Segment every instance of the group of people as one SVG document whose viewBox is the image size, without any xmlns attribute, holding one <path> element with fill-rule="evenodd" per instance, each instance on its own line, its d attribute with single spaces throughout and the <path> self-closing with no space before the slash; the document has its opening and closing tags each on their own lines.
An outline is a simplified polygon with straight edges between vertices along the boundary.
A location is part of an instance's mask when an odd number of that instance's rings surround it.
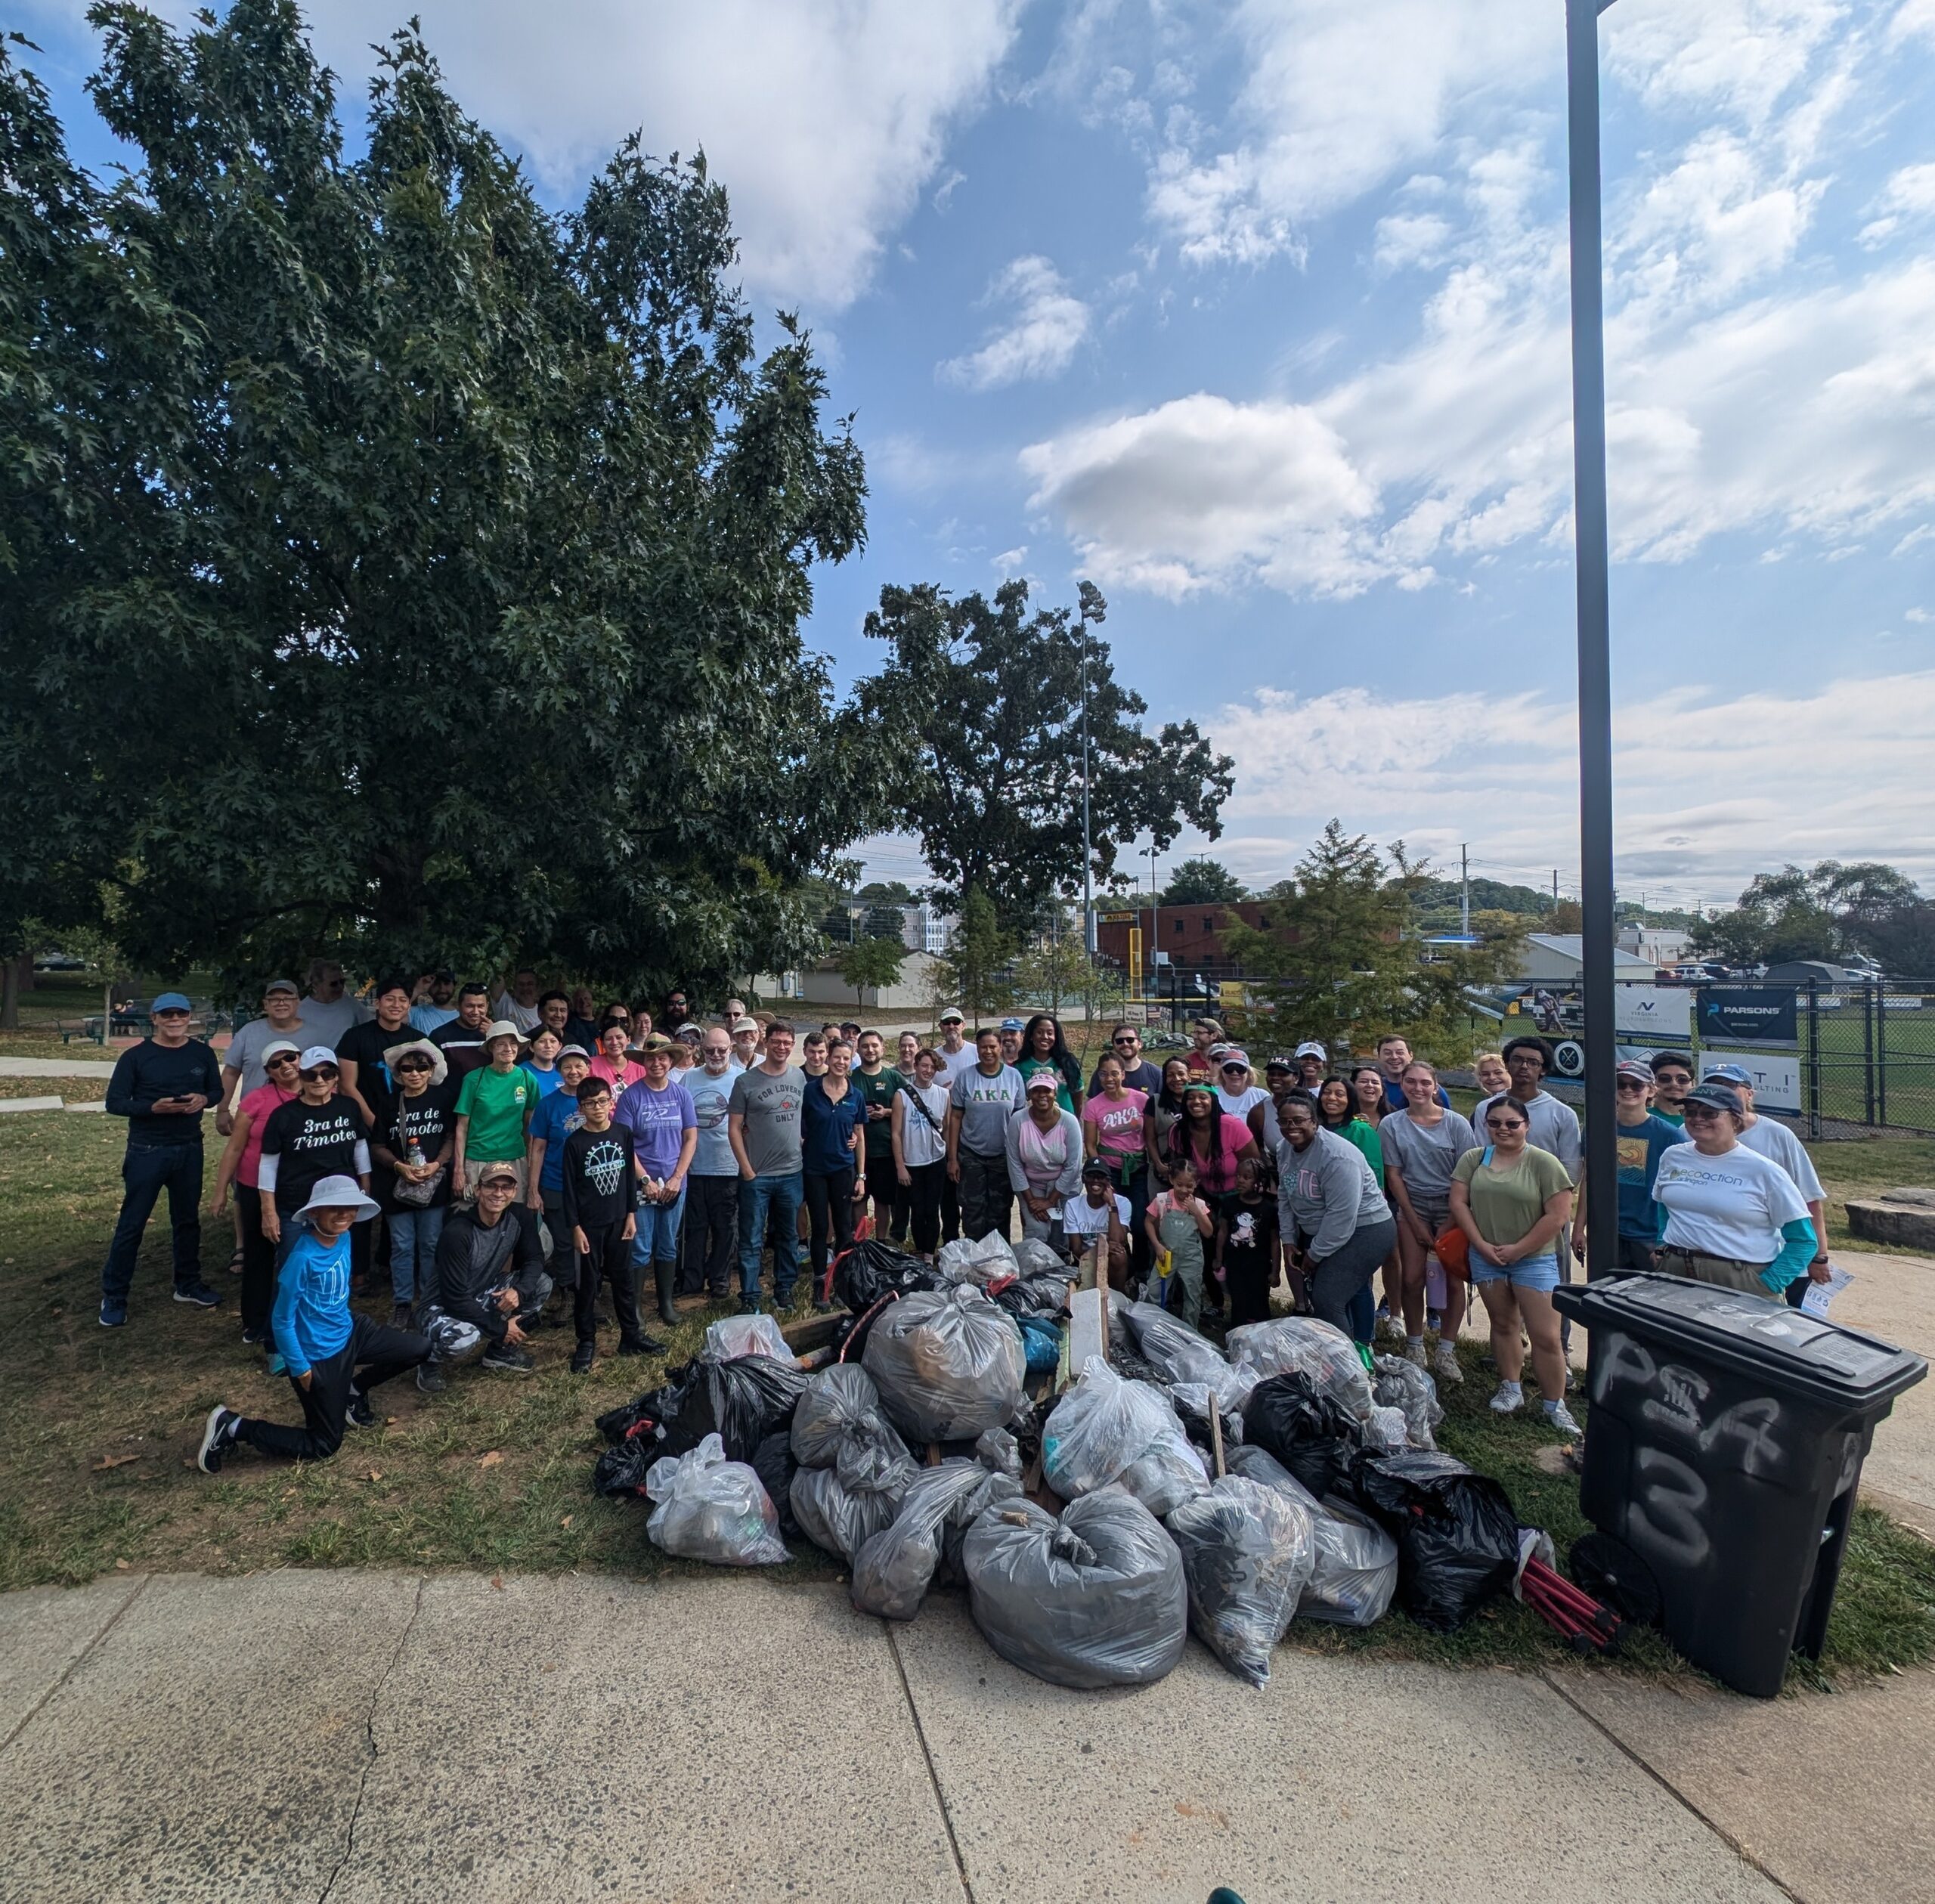
<svg viewBox="0 0 1935 1904">
<path fill-rule="evenodd" d="M 159 1195 L 169 1195 L 178 1302 L 218 1305 L 199 1268 L 203 1114 L 224 1139 L 210 1208 L 234 1221 L 243 1333 L 297 1389 L 302 1428 L 211 1413 L 203 1465 L 237 1441 L 315 1459 L 333 1452 L 376 1382 L 410 1370 L 427 1392 L 443 1386 L 430 1319 L 452 1318 L 483 1336 L 485 1370 L 528 1371 L 530 1333 L 547 1318 L 574 1329 L 574 1371 L 594 1366 L 600 1322 L 615 1320 L 619 1355 L 663 1353 L 644 1321 L 648 1283 L 663 1324 L 689 1293 L 791 1308 L 803 1265 L 819 1296 L 862 1221 L 927 1258 L 956 1237 L 1034 1237 L 1116 1286 L 1161 1299 L 1192 1326 L 1219 1311 L 1231 1326 L 1267 1318 L 1275 1289 L 1368 1348 L 1381 1322 L 1411 1360 L 1454 1382 L 1467 1280 L 1487 1310 L 1501 1413 L 1519 1410 L 1527 1342 L 1547 1419 L 1568 1435 L 1564 1342 L 1551 1294 L 1584 1249 L 1578 1118 L 1544 1086 L 1551 1047 L 1527 1035 L 1476 1060 L 1482 1097 L 1468 1119 L 1401 1035 L 1380 1039 L 1374 1060 L 1334 1069 L 1326 1045 L 1309 1039 L 1256 1071 L 1212 1018 L 1197 1020 L 1188 1049 L 1155 1063 L 1136 1024 L 1118 1023 L 1086 1080 L 1053 1014 L 1008 1018 L 968 1034 L 962 1012 L 943 1011 L 934 1042 L 831 1023 L 801 1030 L 735 998 L 703 1020 L 679 989 L 655 1007 L 542 989 L 528 970 L 496 989 L 437 973 L 385 977 L 359 1000 L 325 961 L 303 992 L 277 979 L 221 1058 L 188 1034 L 188 1001 L 165 993 L 151 1007 L 153 1032 L 117 1062 L 107 1108 L 129 1119 L 125 1202 L 103 1274 L 101 1324 L 125 1325 L 136 1249 Z M 1685 1053 L 1618 1067 L 1618 1262 L 1789 1297 L 1828 1274 L 1819 1182 L 1792 1134 L 1754 1113 L 1751 1078 L 1724 1066 L 1696 1085 Z M 349 1293 L 371 1286 L 385 1262 L 392 1308 L 387 1325 L 351 1314 Z"/>
</svg>

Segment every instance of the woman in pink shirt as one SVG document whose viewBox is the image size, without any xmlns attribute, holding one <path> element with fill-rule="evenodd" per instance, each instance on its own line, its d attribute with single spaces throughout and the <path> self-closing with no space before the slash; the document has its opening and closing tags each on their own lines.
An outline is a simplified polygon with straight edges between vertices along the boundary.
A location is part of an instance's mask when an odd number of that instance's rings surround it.
<svg viewBox="0 0 1935 1904">
<path fill-rule="evenodd" d="M 1201 1195 L 1213 1209 L 1217 1199 L 1235 1190 L 1237 1166 L 1244 1157 L 1260 1158 L 1259 1147 L 1247 1122 L 1224 1111 L 1214 1085 L 1206 1078 L 1192 1078 L 1183 1092 L 1183 1113 L 1171 1128 L 1168 1147 L 1172 1163 L 1187 1157 L 1194 1166 Z M 1214 1235 L 1204 1245 L 1204 1289 L 1206 1307 L 1218 1308 Z"/>
<path fill-rule="evenodd" d="M 590 1060 L 590 1075 L 601 1079 L 610 1086 L 615 1101 L 621 1097 L 627 1087 L 643 1079 L 642 1067 L 628 1060 L 627 1052 L 632 1031 L 629 1023 L 608 1020 L 599 1034 L 599 1051 Z"/>
<path fill-rule="evenodd" d="M 1142 1224 L 1150 1194 L 1146 1127 L 1150 1109 L 1147 1092 L 1128 1088 L 1125 1083 L 1125 1069 L 1121 1059 L 1111 1053 L 1101 1057 L 1095 1070 L 1096 1092 L 1085 1101 L 1081 1117 L 1087 1158 L 1101 1160 L 1109 1166 L 1112 1185 L 1129 1199 L 1132 1214 L 1128 1231 L 1138 1279 L 1147 1276 L 1147 1242 Z"/>
<path fill-rule="evenodd" d="M 242 1098 L 234 1114 L 229 1139 L 218 1164 L 211 1211 L 217 1218 L 227 1214 L 231 1183 L 234 1184 L 241 1223 L 243 1255 L 240 1301 L 244 1342 L 256 1345 L 268 1342 L 270 1316 L 274 1299 L 276 1247 L 262 1232 L 261 1194 L 258 1187 L 262 1142 L 268 1117 L 277 1107 L 296 1097 L 299 1049 L 292 1041 L 277 1039 L 266 1045 L 262 1057 L 268 1082 Z"/>
</svg>

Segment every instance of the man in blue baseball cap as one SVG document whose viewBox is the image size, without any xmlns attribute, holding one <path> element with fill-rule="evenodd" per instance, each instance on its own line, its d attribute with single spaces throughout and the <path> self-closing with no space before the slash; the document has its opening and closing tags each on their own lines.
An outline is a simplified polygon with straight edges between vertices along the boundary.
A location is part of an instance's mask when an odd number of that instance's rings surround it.
<svg viewBox="0 0 1935 1904">
<path fill-rule="evenodd" d="M 147 1221 L 163 1189 L 168 1194 L 173 1246 L 174 1299 L 211 1308 L 221 1299 L 201 1278 L 199 1206 L 203 1178 L 203 1116 L 223 1100 L 220 1069 L 208 1043 L 189 1037 L 190 1000 L 178 991 L 159 994 L 150 1006 L 151 1035 L 120 1054 L 109 1082 L 105 1107 L 108 1114 L 128 1119 L 128 1132 L 123 1167 L 124 1199 L 102 1274 L 101 1327 L 113 1328 L 125 1324 L 135 1260 Z"/>
</svg>

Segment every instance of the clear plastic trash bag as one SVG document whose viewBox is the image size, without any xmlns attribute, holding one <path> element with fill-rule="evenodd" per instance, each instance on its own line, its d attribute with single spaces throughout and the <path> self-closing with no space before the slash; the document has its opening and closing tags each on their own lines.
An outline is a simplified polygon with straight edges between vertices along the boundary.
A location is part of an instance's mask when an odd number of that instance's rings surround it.
<svg viewBox="0 0 1935 1904">
<path fill-rule="evenodd" d="M 1070 1503 L 1059 1520 L 1026 1500 L 989 1508 L 974 1521 L 963 1542 L 962 1565 L 970 1590 L 973 1618 L 995 1652 L 1013 1664 L 1050 1683 L 1082 1689 L 1153 1683 L 1173 1670 L 1186 1643 L 1187 1601 L 1181 1558 L 1175 1543 L 1148 1510 L 1121 1488 L 1108 1488 Z"/>
<path fill-rule="evenodd" d="M 722 1361 L 757 1354 L 789 1364 L 798 1360 L 774 1317 L 766 1314 L 729 1316 L 712 1322 L 706 1329 L 701 1354 Z"/>
<path fill-rule="evenodd" d="M 880 1314 L 868 1336 L 862 1364 L 875 1384 L 887 1416 L 910 1438 L 924 1443 L 974 1438 L 989 1428 L 1007 1425 L 1021 1407 L 1024 1398 L 1026 1348 L 1012 1318 L 977 1289 L 957 1285 L 947 1289 L 911 1293 Z"/>
<path fill-rule="evenodd" d="M 983 1285 L 993 1280 L 1014 1277 L 1021 1272 L 1016 1252 L 1004 1238 L 992 1233 L 977 1240 L 964 1237 L 943 1245 L 936 1256 L 935 1271 L 949 1283 Z"/>
<path fill-rule="evenodd" d="M 1118 1482 L 1159 1517 L 1207 1487 L 1207 1472 L 1163 1392 L 1147 1383 L 1125 1380 L 1099 1358 L 1091 1358 L 1075 1384 L 1057 1401 L 1043 1427 L 1044 1476 L 1058 1497 L 1070 1502 Z"/>
<path fill-rule="evenodd" d="M 1209 1342 L 1176 1316 L 1148 1302 L 1129 1305 L 1124 1319 L 1141 1355 L 1169 1382 L 1200 1383 L 1213 1390 L 1225 1415 L 1240 1413 L 1245 1398 L 1262 1377 L 1259 1371 L 1234 1364 Z"/>
<path fill-rule="evenodd" d="M 1424 1370 L 1401 1357 L 1386 1354 L 1375 1358 L 1372 1393 L 1376 1405 L 1400 1409 L 1404 1417 L 1409 1445 L 1422 1451 L 1436 1451 L 1433 1431 L 1444 1416 L 1434 1378 Z"/>
<path fill-rule="evenodd" d="M 720 1565 L 748 1566 L 784 1564 L 791 1558 L 779 1534 L 776 1511 L 751 1466 L 727 1460 L 720 1436 L 708 1435 L 695 1449 L 683 1456 L 664 1457 L 654 1464 L 646 1478 L 646 1493 L 655 1505 L 647 1524 L 648 1537 L 664 1551 L 681 1557 Z"/>
<path fill-rule="evenodd" d="M 1297 1616 L 1356 1627 L 1367 1627 L 1385 1615 L 1397 1588 L 1398 1557 L 1395 1541 L 1366 1515 L 1333 1495 L 1319 1502 L 1272 1456 L 1260 1447 L 1246 1446 L 1230 1449 L 1227 1458 L 1231 1471 L 1270 1488 L 1305 1508 L 1313 1519 L 1314 1556 L 1312 1573 L 1296 1608 Z"/>
<path fill-rule="evenodd" d="M 1181 1552 L 1187 1588 L 1190 1627 L 1233 1674 L 1259 1688 L 1268 1683 L 1272 1651 L 1294 1617 L 1315 1566 L 1315 1515 L 1288 1494 L 1239 1475 L 1224 1475 L 1203 1493 L 1178 1506 L 1165 1524 Z"/>
<path fill-rule="evenodd" d="M 1291 1373 L 1302 1373 L 1360 1419 L 1367 1417 L 1373 1404 L 1370 1384 L 1354 1344 L 1342 1331 L 1317 1318 L 1292 1317 L 1242 1326 L 1229 1332 L 1226 1345 L 1232 1363 L 1255 1369 L 1259 1379 Z"/>
</svg>

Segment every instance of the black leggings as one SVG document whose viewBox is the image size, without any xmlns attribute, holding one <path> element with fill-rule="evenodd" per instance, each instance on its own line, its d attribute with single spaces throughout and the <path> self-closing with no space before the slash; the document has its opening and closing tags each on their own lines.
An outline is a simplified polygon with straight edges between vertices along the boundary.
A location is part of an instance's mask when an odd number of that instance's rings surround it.
<svg viewBox="0 0 1935 1904">
<path fill-rule="evenodd" d="M 804 1196 L 810 1219 L 810 1262 L 816 1288 L 824 1286 L 829 1261 L 829 1234 L 834 1254 L 843 1253 L 853 1246 L 855 1228 L 853 1193 L 856 1172 L 850 1166 L 836 1172 L 824 1173 L 809 1170 L 803 1172 Z"/>
<path fill-rule="evenodd" d="M 633 1243 L 624 1236 L 622 1221 L 586 1229 L 590 1251 L 577 1255 L 574 1309 L 576 1340 L 581 1345 L 591 1345 L 596 1342 L 596 1301 L 601 1281 L 609 1279 L 621 1342 L 632 1343 L 640 1334 L 636 1296 L 639 1272 L 633 1261 Z"/>
<path fill-rule="evenodd" d="M 262 1200 L 259 1189 L 237 1183 L 233 1188 L 240 1218 L 243 1257 L 240 1302 L 242 1324 L 245 1331 L 267 1339 L 277 1286 L 277 1247 L 263 1235 L 262 1223 Z"/>
<path fill-rule="evenodd" d="M 1396 1241 L 1395 1220 L 1388 1217 L 1358 1228 L 1341 1246 L 1319 1263 L 1306 1258 L 1304 1271 L 1308 1292 L 1314 1314 L 1348 1335 L 1353 1335 L 1349 1314 L 1351 1302 L 1360 1290 L 1366 1289 Z"/>
<path fill-rule="evenodd" d="M 943 1187 L 948 1184 L 945 1159 L 937 1159 L 930 1163 L 909 1167 L 910 1183 L 902 1190 L 910 1216 L 912 1237 L 915 1249 L 921 1254 L 932 1255 L 938 1248 L 941 1234 Z"/>
</svg>

